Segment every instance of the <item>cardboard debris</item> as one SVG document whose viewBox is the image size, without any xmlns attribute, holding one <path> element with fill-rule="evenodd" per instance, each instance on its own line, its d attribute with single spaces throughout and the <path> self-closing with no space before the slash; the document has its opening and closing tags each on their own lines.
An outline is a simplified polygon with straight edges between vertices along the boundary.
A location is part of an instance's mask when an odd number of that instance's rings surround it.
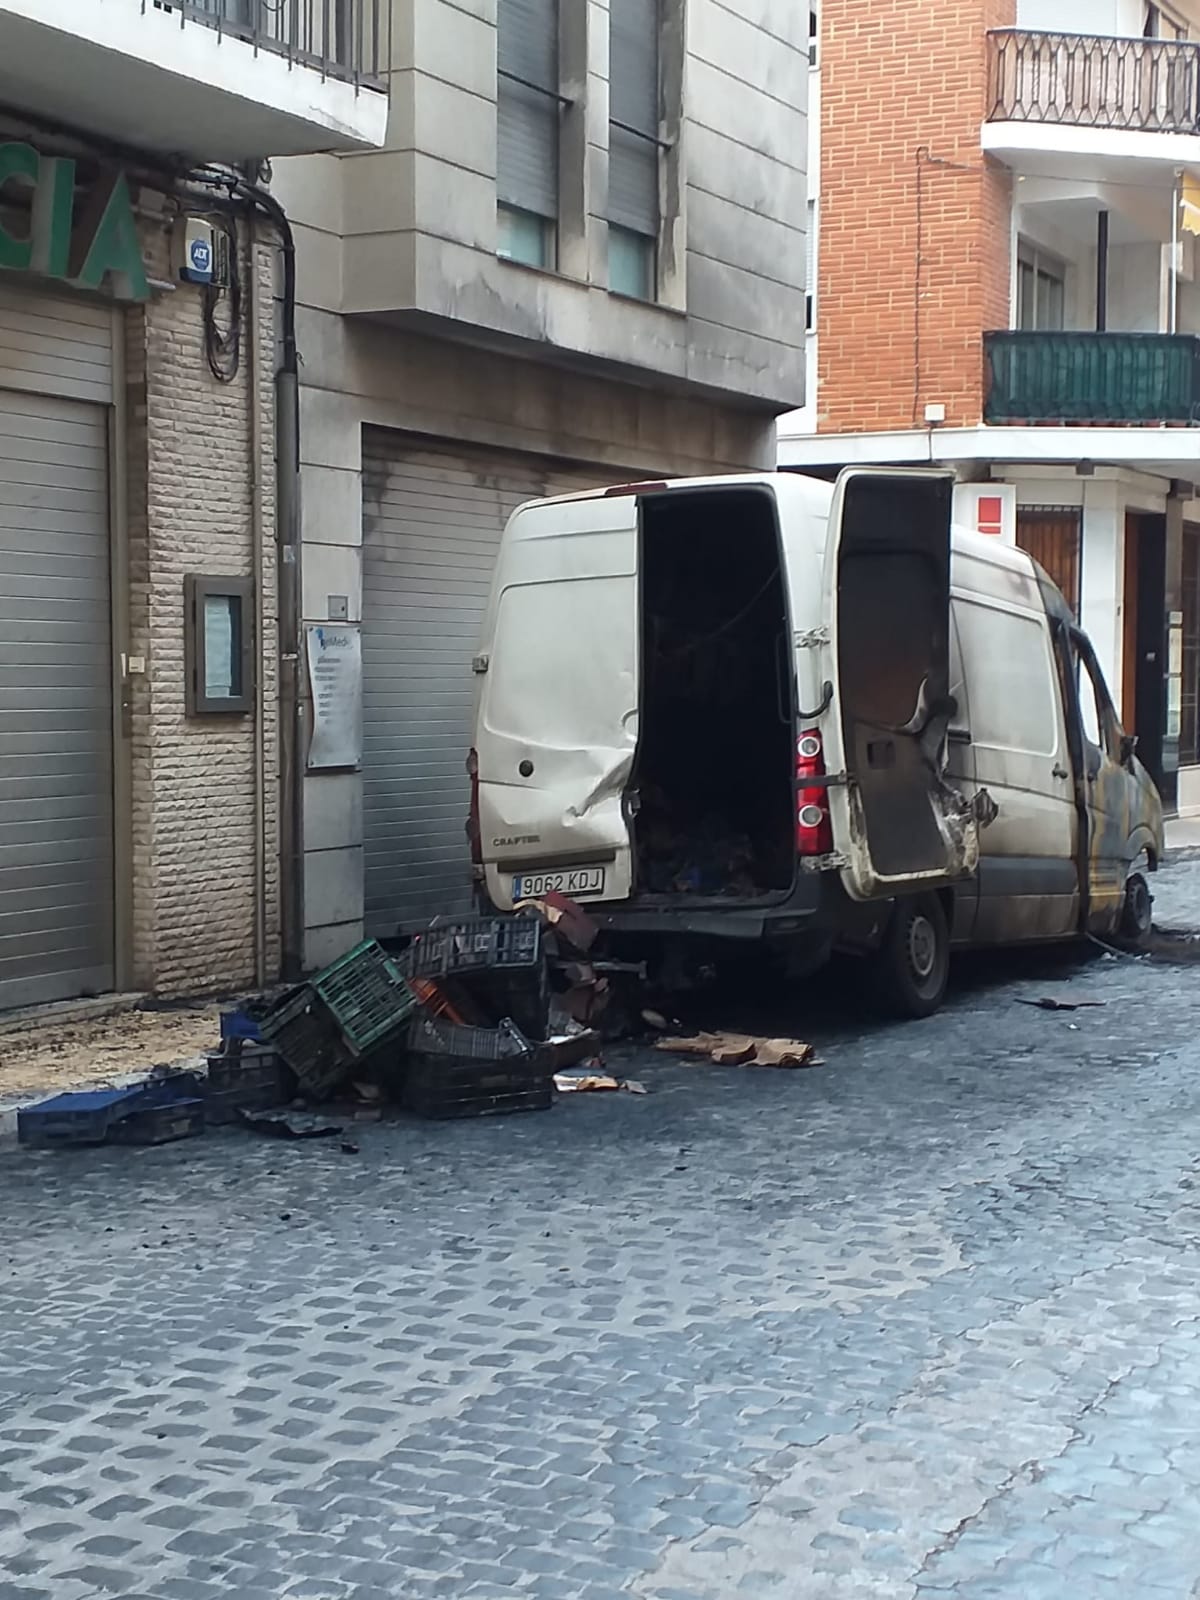
<svg viewBox="0 0 1200 1600">
<path fill-rule="evenodd" d="M 558 1073 L 554 1078 L 555 1087 L 560 1093 L 601 1092 L 623 1091 L 637 1095 L 644 1095 L 648 1092 L 644 1085 L 634 1080 L 622 1080 L 608 1074 L 594 1073 L 579 1075 Z"/>
<path fill-rule="evenodd" d="M 790 1069 L 819 1064 L 814 1047 L 809 1043 L 793 1039 L 773 1038 L 735 1034 L 703 1032 L 692 1036 L 664 1038 L 656 1041 L 655 1049 L 669 1053 L 706 1058 L 719 1065 L 742 1065 Z"/>
</svg>

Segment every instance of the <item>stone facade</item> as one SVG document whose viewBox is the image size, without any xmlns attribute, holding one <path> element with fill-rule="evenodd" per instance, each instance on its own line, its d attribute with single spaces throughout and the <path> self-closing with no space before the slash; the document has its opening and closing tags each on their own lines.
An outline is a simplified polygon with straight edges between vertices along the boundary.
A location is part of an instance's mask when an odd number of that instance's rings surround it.
<svg viewBox="0 0 1200 1600">
<path fill-rule="evenodd" d="M 275 976 L 279 966 L 278 775 L 276 680 L 273 249 L 241 223 L 244 324 L 240 368 L 234 383 L 219 383 L 206 364 L 199 290 L 180 285 L 125 313 L 126 527 L 128 582 L 128 655 L 144 658 L 145 672 L 130 674 L 126 721 L 131 834 L 131 978 L 135 987 L 165 994 L 225 990 Z M 256 502 L 263 553 L 255 648 L 258 677 L 257 711 L 236 717 L 190 717 L 185 713 L 185 575 L 255 577 Z M 167 235 L 161 223 L 145 223 L 147 269 L 161 283 L 169 278 Z M 261 972 L 255 955 L 261 895 L 264 957 Z M 261 753 L 256 735 L 256 716 L 262 718 Z"/>
</svg>

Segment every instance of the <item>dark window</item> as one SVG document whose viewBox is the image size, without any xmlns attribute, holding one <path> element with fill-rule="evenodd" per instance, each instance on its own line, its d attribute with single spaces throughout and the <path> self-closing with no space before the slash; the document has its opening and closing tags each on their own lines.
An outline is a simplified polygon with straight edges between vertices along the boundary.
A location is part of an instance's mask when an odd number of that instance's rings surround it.
<svg viewBox="0 0 1200 1600">
<path fill-rule="evenodd" d="M 659 223 L 660 119 L 660 0 L 610 0 L 608 220 L 610 224 L 609 288 L 645 299 L 655 297 Z"/>
<path fill-rule="evenodd" d="M 497 19 L 497 200 L 499 212 L 499 254 L 537 266 L 554 267 L 556 255 L 556 226 L 559 210 L 559 149 L 560 97 L 558 0 L 499 0 Z"/>
</svg>

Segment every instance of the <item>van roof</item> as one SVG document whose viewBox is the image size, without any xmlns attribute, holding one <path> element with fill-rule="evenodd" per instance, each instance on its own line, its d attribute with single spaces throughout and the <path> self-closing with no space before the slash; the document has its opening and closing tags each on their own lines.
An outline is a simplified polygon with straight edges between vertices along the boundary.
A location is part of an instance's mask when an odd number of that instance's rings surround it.
<svg viewBox="0 0 1200 1600">
<path fill-rule="evenodd" d="M 791 471 L 785 472 L 732 473 L 686 478 L 656 478 L 554 496 L 533 503 L 540 505 L 563 504 L 600 498 L 635 497 L 642 494 L 666 491 L 686 491 L 714 487 L 768 487 L 821 518 L 828 517 L 834 486 L 829 480 Z M 995 538 L 957 525 L 952 532 L 953 548 L 993 566 L 1029 575 L 1034 563 L 1026 553 Z"/>
</svg>

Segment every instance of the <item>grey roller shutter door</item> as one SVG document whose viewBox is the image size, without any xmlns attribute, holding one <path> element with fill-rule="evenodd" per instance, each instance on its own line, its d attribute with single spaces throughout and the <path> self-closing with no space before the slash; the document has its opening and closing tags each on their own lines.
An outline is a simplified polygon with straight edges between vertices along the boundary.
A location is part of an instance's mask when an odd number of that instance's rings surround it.
<svg viewBox="0 0 1200 1600">
<path fill-rule="evenodd" d="M 557 217 L 559 178 L 558 131 L 559 125 L 558 0 L 499 0 L 497 52 L 497 197 L 500 202 L 551 219 Z"/>
<path fill-rule="evenodd" d="M 385 938 L 441 914 L 465 913 L 471 909 L 471 880 L 464 827 L 470 800 L 464 761 L 471 743 L 474 681 L 471 670 L 502 530 L 511 512 L 525 500 L 617 482 L 618 473 L 485 450 L 448 450 L 370 430 L 364 436 L 363 626 L 365 913 L 368 934 Z"/>
<path fill-rule="evenodd" d="M 0 1008 L 40 1003 L 113 988 L 113 772 L 106 409 L 85 401 L 0 391 Z M 98 347 L 86 340 L 72 353 L 69 313 L 58 332 L 34 325 L 47 319 L 30 300 L 23 346 L 29 373 L 40 358 L 78 371 L 58 371 L 60 380 L 103 387 L 107 369 Z M 13 333 L 0 304 L 0 349 Z"/>
<path fill-rule="evenodd" d="M 658 0 L 612 0 L 610 11 L 610 40 L 608 220 L 646 236 L 657 236 L 659 217 L 659 19 Z"/>
</svg>

